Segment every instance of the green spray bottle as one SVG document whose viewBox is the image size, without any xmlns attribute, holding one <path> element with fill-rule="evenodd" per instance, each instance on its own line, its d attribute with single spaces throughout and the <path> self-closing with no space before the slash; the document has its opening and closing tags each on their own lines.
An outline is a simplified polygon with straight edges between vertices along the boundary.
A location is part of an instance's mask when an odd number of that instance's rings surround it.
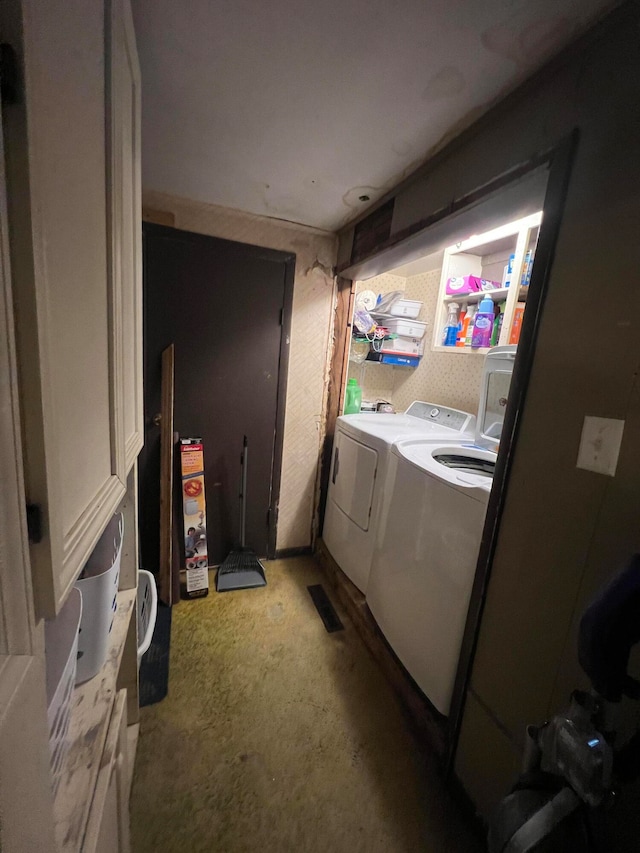
<svg viewBox="0 0 640 853">
<path fill-rule="evenodd" d="M 504 301 L 499 304 L 499 309 L 494 320 L 493 328 L 490 345 L 493 347 L 498 345 L 499 339 L 504 317 L 505 305 Z"/>
</svg>

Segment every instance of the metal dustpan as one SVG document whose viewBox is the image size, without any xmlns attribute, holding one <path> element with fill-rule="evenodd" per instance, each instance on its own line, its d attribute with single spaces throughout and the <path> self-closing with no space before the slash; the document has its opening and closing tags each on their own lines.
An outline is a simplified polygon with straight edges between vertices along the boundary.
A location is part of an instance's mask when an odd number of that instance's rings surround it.
<svg viewBox="0 0 640 853">
<path fill-rule="evenodd" d="M 263 565 L 254 552 L 246 546 L 246 505 L 248 458 L 248 438 L 244 436 L 241 460 L 241 494 L 240 547 L 230 552 L 218 570 L 216 581 L 216 588 L 218 592 L 252 588 L 263 587 L 267 584 Z"/>
</svg>

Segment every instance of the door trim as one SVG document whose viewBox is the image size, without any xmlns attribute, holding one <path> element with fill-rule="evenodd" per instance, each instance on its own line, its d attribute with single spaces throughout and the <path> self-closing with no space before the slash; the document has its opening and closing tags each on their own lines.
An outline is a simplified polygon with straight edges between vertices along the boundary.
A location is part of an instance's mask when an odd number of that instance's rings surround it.
<svg viewBox="0 0 640 853">
<path fill-rule="evenodd" d="M 319 485 L 319 494 L 316 512 L 318 526 L 317 530 L 321 532 L 323 528 L 333 454 L 333 448 L 337 418 L 340 414 L 347 375 L 355 285 L 353 281 L 346 278 L 336 277 L 335 296 L 328 388 L 325 415 L 325 429 L 320 462 Z M 311 537 L 314 545 L 315 537 Z"/>
<path fill-rule="evenodd" d="M 284 256 L 284 286 L 279 360 L 275 428 L 272 461 L 268 525 L 268 542 L 267 559 L 276 558 L 276 550 L 279 504 L 282 476 L 285 419 L 290 349 L 295 268 L 296 256 L 289 254 Z"/>
<path fill-rule="evenodd" d="M 36 649 L 35 620 L 26 518 L 26 499 L 25 495 L 16 348 L 15 342 L 11 263 L 10 259 L 2 118 L 0 113 L 0 380 L 3 396 L 0 412 L 0 480 L 3 485 L 3 496 L 0 500 L 0 655 L 32 655 Z"/>
<path fill-rule="evenodd" d="M 536 252 L 518 350 L 509 393 L 510 404 L 506 411 L 496 468 L 488 506 L 460 655 L 450 710 L 448 747 L 446 761 L 446 776 L 452 777 L 456 753 L 489 584 L 508 488 L 509 478 L 520 426 L 520 417 L 525 399 L 535 355 L 535 347 L 567 194 L 573 162 L 578 141 L 578 130 L 574 131 L 557 145 L 549 155 L 549 175 L 543 208 L 544 212 Z"/>
<path fill-rule="evenodd" d="M 501 188 L 541 167 L 548 166 L 549 174 L 544 203 L 544 214 L 528 298 L 528 307 L 520 338 L 520 355 L 515 365 L 510 392 L 510 405 L 506 414 L 501 441 L 502 451 L 498 460 L 488 507 L 451 704 L 445 763 L 446 774 L 451 780 L 456 751 L 487 592 L 500 523 L 504 506 L 509 475 L 519 427 L 519 418 L 524 401 L 535 353 L 534 349 L 541 318 L 541 312 L 552 265 L 579 134 L 575 130 L 552 147 L 531 157 L 529 161 L 500 178 L 464 199 L 466 204 L 475 203 L 494 193 L 498 184 Z M 328 482 L 334 435 L 329 430 L 339 412 L 340 400 L 330 397 L 326 406 L 327 435 L 323 459 L 322 477 Z M 348 362 L 349 326 L 340 345 L 335 337 L 331 365 L 333 381 L 345 375 Z M 429 228 L 451 214 L 448 208 L 428 221 Z M 327 489 L 321 492 L 319 514 L 324 517 Z M 349 274 L 349 265 L 343 265 L 342 278 L 338 277 L 338 283 L 353 284 L 343 277 Z M 384 243 L 368 260 L 384 253 Z"/>
<path fill-rule="evenodd" d="M 274 559 L 276 555 L 276 547 L 280 493 L 281 489 L 285 418 L 291 335 L 296 255 L 292 252 L 264 247 L 207 233 L 197 232 L 175 226 L 156 224 L 143 218 L 143 259 L 149 250 L 145 243 L 150 235 L 169 235 L 178 240 L 182 238 L 206 242 L 212 240 L 241 247 L 243 251 L 252 254 L 255 258 L 281 263 L 284 268 L 282 315 L 278 365 L 278 375 L 276 395 L 276 410 L 269 494 L 267 533 L 267 559 Z M 144 371 L 147 376 L 149 367 L 146 343 L 143 348 Z M 143 336 L 145 343 L 147 338 L 146 322 L 146 308 L 143 308 L 143 321 L 145 325 Z M 143 291 L 147 294 L 146 269 L 143 269 Z M 150 413 L 146 413 L 147 419 Z"/>
</svg>

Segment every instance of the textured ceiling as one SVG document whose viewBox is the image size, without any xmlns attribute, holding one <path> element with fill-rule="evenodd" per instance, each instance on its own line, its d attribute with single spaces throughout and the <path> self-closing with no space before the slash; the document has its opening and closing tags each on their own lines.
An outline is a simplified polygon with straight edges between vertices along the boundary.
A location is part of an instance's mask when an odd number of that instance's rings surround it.
<svg viewBox="0 0 640 853">
<path fill-rule="evenodd" d="M 269 0 L 132 0 L 143 79 L 143 180 L 145 188 L 336 231 L 371 203 L 358 201 L 363 194 L 373 201 L 419 165 L 442 138 L 465 126 L 503 92 L 510 90 L 578 34 L 611 3 L 600 0 L 359 0 Z"/>
</svg>

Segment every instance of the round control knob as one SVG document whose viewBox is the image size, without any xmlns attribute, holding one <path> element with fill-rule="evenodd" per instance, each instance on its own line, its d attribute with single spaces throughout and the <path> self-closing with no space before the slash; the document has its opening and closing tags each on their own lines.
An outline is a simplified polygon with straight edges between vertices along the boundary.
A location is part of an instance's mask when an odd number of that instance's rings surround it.
<svg viewBox="0 0 640 853">
<path fill-rule="evenodd" d="M 438 408 L 434 408 L 430 411 L 429 415 L 431 418 L 435 418 L 440 414 L 440 410 Z"/>
</svg>

